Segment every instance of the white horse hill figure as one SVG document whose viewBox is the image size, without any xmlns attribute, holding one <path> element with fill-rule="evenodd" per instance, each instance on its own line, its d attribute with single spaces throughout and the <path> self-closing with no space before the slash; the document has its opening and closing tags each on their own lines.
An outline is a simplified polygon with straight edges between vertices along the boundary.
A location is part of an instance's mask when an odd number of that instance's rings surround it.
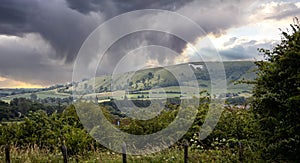
<svg viewBox="0 0 300 163">
<path fill-rule="evenodd" d="M 192 67 L 196 70 L 203 70 L 204 69 L 204 65 L 203 65 L 190 64 L 188 65 Z"/>
</svg>

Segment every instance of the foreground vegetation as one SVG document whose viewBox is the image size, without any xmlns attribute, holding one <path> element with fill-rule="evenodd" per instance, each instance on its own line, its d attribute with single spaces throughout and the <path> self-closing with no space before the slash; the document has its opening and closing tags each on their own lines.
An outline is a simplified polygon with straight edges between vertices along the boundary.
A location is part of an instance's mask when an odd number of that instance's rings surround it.
<svg viewBox="0 0 300 163">
<path fill-rule="evenodd" d="M 58 162 L 62 162 L 63 158 L 62 154 L 60 152 L 56 153 L 50 152 L 42 149 L 36 148 L 20 149 L 15 147 L 11 149 L 11 162 L 20 162 L 24 163 L 39 162 L 51 162 L 55 163 Z M 188 160 L 191 162 L 239 162 L 238 152 L 233 150 L 222 150 L 207 150 L 203 151 L 195 150 L 189 150 L 189 156 Z M 180 148 L 173 148 L 154 154 L 145 155 L 139 156 L 127 156 L 127 161 L 132 163 L 149 162 L 155 163 L 168 162 L 183 162 L 184 158 L 183 154 L 183 150 Z M 101 162 L 110 163 L 122 163 L 122 155 L 120 154 L 109 151 L 93 151 L 83 156 L 76 156 L 78 157 L 71 156 L 69 159 L 70 162 L 75 162 L 77 161 L 82 162 L 97 163 Z M 260 159 L 256 158 L 249 159 L 249 156 L 245 157 L 248 159 L 246 162 L 258 162 Z M 4 155 L 3 148 L 1 148 L 0 156 L 0 160 L 4 160 Z"/>
<path fill-rule="evenodd" d="M 71 161 L 86 161 L 95 162 L 99 161 L 110 162 L 121 162 L 121 155 L 107 149 L 98 144 L 82 127 L 78 120 L 73 106 L 70 106 L 61 114 L 54 113 L 48 116 L 44 111 L 39 111 L 32 113 L 22 122 L 16 122 L 1 124 L 1 144 L 3 145 L 8 142 L 12 145 L 11 154 L 12 161 L 26 162 L 57 162 L 63 158 L 59 147 L 64 143 L 67 147 Z M 236 162 L 240 159 L 239 155 L 238 142 L 242 142 L 244 146 L 243 149 L 243 159 L 250 161 L 251 160 L 255 161 L 260 159 L 259 151 L 254 141 L 255 133 L 255 126 L 253 126 L 254 118 L 247 109 L 227 108 L 224 112 L 215 130 L 208 138 L 203 141 L 198 141 L 198 134 L 199 128 L 204 120 L 204 114 L 207 110 L 206 103 L 199 109 L 199 113 L 193 126 L 182 140 L 168 149 L 154 154 L 138 156 L 128 156 L 128 160 L 134 162 L 166 162 L 167 160 L 173 162 L 182 162 L 183 158 L 183 150 L 182 145 L 185 139 L 189 141 L 189 158 L 192 162 L 213 161 L 222 162 L 227 161 Z M 164 112 L 159 118 L 160 122 L 152 121 L 146 126 L 140 122 L 127 120 L 129 124 L 122 129 L 132 133 L 140 132 L 149 133 L 154 132 L 152 127 L 166 126 L 175 114 L 173 114 L 174 110 Z M 3 147 L 2 145 L 1 153 L 2 161 L 4 157 Z M 110 113 L 103 107 L 103 110 L 109 117 Z"/>
</svg>

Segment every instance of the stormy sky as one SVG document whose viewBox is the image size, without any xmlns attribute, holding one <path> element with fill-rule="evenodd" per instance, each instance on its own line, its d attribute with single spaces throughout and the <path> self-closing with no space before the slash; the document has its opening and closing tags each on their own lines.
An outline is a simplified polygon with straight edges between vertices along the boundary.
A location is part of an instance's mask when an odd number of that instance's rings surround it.
<svg viewBox="0 0 300 163">
<path fill-rule="evenodd" d="M 100 62 L 102 67 L 99 73 L 110 73 L 113 68 L 124 55 L 135 49 L 145 46 L 155 45 L 167 47 L 177 54 L 174 61 L 170 62 L 175 64 L 179 61 L 190 61 L 194 58 L 189 53 L 188 43 L 199 49 L 203 49 L 203 38 L 207 36 L 223 60 L 257 60 L 263 58 L 258 55 L 257 48 L 272 48 L 280 39 L 280 29 L 286 29 L 293 21 L 293 17 L 300 17 L 300 0 L 264 0 L 260 1 L 256 0 L 156 0 L 149 1 L 133 0 L 53 0 L 49 1 L 35 0 L 1 0 L 0 9 L 0 87 L 41 87 L 61 83 L 70 82 L 72 78 L 73 67 L 78 53 L 82 45 L 89 35 L 101 24 L 119 15 L 133 11 L 147 9 L 157 9 L 175 12 L 198 24 L 204 31 L 203 35 L 193 35 L 190 28 L 164 16 L 156 17 L 140 14 L 123 21 L 127 23 L 142 22 L 144 26 L 148 27 L 154 26 L 158 23 L 165 23 L 170 26 L 169 30 L 164 32 L 148 31 L 141 31 L 129 34 L 118 40 L 108 49 L 101 61 L 90 59 L 85 60 L 87 66 Z M 151 54 L 147 63 L 153 66 L 169 59 L 160 54 Z M 175 36 L 170 33 L 187 32 L 189 43 Z M 122 25 L 113 26 L 107 32 L 108 36 L 126 27 Z M 202 55 L 210 57 L 208 52 Z"/>
</svg>

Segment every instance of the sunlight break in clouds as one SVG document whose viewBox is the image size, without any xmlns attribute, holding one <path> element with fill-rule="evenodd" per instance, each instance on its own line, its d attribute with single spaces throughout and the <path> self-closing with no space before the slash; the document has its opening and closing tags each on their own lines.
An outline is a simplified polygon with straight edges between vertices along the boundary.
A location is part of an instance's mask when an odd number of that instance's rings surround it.
<svg viewBox="0 0 300 163">
<path fill-rule="evenodd" d="M 263 1 L 265 2 L 258 3 L 245 13 L 245 24 L 230 28 L 225 31 L 221 34 L 208 33 L 208 36 L 224 60 L 250 60 L 263 59 L 258 54 L 257 48 L 271 48 L 279 42 L 281 38 L 281 31 L 278 29 L 284 30 L 292 23 L 294 17 L 300 14 L 300 3 L 284 2 L 275 2 L 273 1 L 269 2 Z M 201 54 L 207 56 L 208 56 L 210 50 L 202 46 L 203 38 L 199 37 L 192 46 L 196 47 L 200 51 L 204 50 L 207 53 Z M 188 56 L 193 56 L 194 51 L 187 46 L 180 57 L 189 58 Z M 212 56 L 210 60 L 214 60 Z"/>
</svg>

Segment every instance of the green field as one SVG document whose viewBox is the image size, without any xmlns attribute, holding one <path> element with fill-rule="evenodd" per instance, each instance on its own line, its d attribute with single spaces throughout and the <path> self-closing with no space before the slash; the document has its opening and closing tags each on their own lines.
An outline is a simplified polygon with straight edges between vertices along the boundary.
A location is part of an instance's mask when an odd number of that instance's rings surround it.
<svg viewBox="0 0 300 163">
<path fill-rule="evenodd" d="M 62 93 L 57 92 L 57 90 L 50 90 L 48 91 L 42 91 L 34 93 L 36 94 L 38 98 L 43 99 L 48 97 L 55 98 L 66 98 L 70 96 L 70 94 Z M 13 95 L 0 98 L 0 100 L 8 102 L 15 98 L 22 98 L 20 97 L 26 98 L 30 98 L 31 93 L 25 93 L 23 94 Z"/>
<path fill-rule="evenodd" d="M 134 72 L 129 72 L 121 74 L 101 76 L 80 82 L 72 86 L 67 85 L 59 88 L 53 87 L 54 88 L 46 91 L 39 91 L 35 93 L 40 100 L 48 97 L 55 98 L 65 98 L 70 97 L 72 92 L 76 90 L 79 95 L 83 95 L 86 97 L 95 97 L 95 95 L 102 97 L 102 99 L 106 99 L 113 94 L 115 99 L 123 99 L 125 96 L 125 89 L 127 92 L 134 91 L 141 92 L 138 94 L 126 93 L 127 98 L 134 99 L 141 98 L 164 98 L 166 95 L 168 98 L 179 97 L 183 97 L 185 96 L 192 97 L 196 88 L 197 90 L 211 92 L 211 86 L 210 75 L 206 69 L 194 69 L 187 64 L 180 64 L 161 68 L 153 68 L 141 70 Z M 253 62 L 247 61 L 238 61 L 234 62 L 223 62 L 226 75 L 227 93 L 235 93 L 247 97 L 251 96 L 252 86 L 247 84 L 234 84 L 238 81 L 243 80 L 251 80 L 255 79 L 256 75 L 254 71 L 256 68 Z M 18 98 L 22 97 L 26 98 L 30 98 L 31 93 L 24 93 L 22 94 L 12 95 L 0 98 L 0 100 L 8 102 L 14 98 Z M 205 63 L 200 62 L 192 64 L 201 65 L 205 65 Z M 5 93 L 12 90 L 0 90 Z M 191 70 L 195 71 L 190 75 Z M 141 93 L 145 93 L 143 97 L 141 95 Z M 197 80 L 194 80 L 196 76 Z M 150 91 L 151 95 L 148 95 Z"/>
</svg>

